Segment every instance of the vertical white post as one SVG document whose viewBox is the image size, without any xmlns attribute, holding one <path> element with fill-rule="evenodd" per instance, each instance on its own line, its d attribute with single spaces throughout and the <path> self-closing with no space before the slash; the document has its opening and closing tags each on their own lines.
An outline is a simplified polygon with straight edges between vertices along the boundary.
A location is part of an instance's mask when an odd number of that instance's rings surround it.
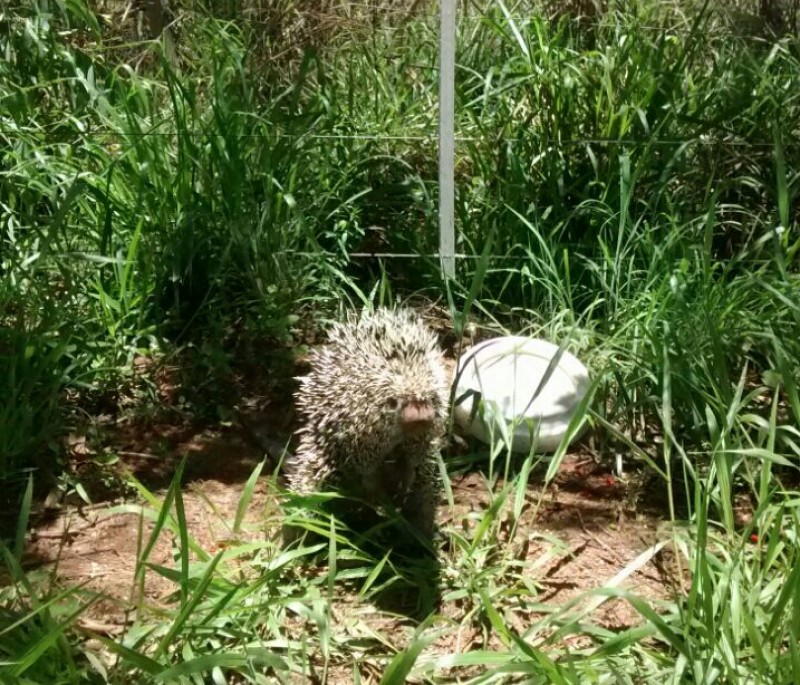
<svg viewBox="0 0 800 685">
<path fill-rule="evenodd" d="M 439 108 L 439 213 L 440 245 L 439 249 L 443 278 L 455 278 L 454 182 L 454 156 L 455 150 L 454 95 L 456 31 L 456 0 L 440 0 Z"/>
</svg>

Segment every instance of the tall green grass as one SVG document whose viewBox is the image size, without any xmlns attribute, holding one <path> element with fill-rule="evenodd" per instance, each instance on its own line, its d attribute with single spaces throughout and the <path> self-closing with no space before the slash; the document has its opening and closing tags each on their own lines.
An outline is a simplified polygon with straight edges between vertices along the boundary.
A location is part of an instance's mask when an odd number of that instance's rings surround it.
<svg viewBox="0 0 800 685">
<path fill-rule="evenodd" d="M 138 577 L 154 572 L 174 585 L 174 604 L 151 609 L 140 597 L 135 621 L 117 639 L 95 633 L 91 621 L 80 631 L 95 638 L 83 643 L 71 628 L 95 598 L 76 589 L 62 593 L 26 576 L 17 565 L 18 551 L 4 550 L 14 583 L 2 590 L 6 611 L 0 631 L 0 645 L 9 682 L 39 682 L 46 677 L 66 678 L 55 682 L 195 682 L 198 678 L 241 679 L 245 682 L 293 682 L 334 673 L 382 673 L 384 681 L 506 683 L 526 679 L 536 682 L 604 682 L 611 676 L 624 683 L 693 682 L 792 682 L 797 676 L 796 631 L 798 502 L 795 495 L 762 503 L 756 511 L 753 527 L 741 532 L 727 532 L 709 517 L 712 477 L 695 481 L 692 526 L 680 525 L 597 589 L 558 608 L 541 601 L 533 570 L 519 555 L 520 544 L 532 534 L 549 543 L 541 563 L 570 554 L 559 541 L 521 525 L 508 528 L 511 501 L 528 487 L 526 477 L 512 478 L 495 493 L 490 507 L 473 515 L 474 526 L 449 525 L 444 531 L 451 544 L 440 560 L 441 613 L 431 613 L 415 627 L 408 619 L 390 621 L 391 614 L 353 604 L 353 597 L 380 603 L 387 592 L 413 588 L 424 581 L 416 562 L 390 548 L 376 555 L 376 529 L 361 538 L 334 519 L 315 528 L 318 542 L 284 550 L 276 540 L 237 542 L 234 535 L 223 550 L 209 554 L 193 539 L 183 512 L 179 473 L 162 499 L 139 487 L 145 504 L 121 506 L 111 513 L 136 514 L 153 523 L 140 548 Z M 683 564 L 687 593 L 653 605 L 620 586 L 626 577 L 669 544 Z M 590 612 L 615 597 L 629 602 L 642 615 L 643 625 L 614 632 L 593 624 Z M 484 635 L 469 651 L 447 651 L 435 645 L 442 636 L 477 630 Z M 175 541 L 174 564 L 164 566 L 148 560 L 156 540 L 167 534 Z M 247 508 L 260 468 L 243 487 L 239 511 Z M 241 535 L 241 522 L 227 521 Z M 581 647 L 565 646 L 580 637 Z M 280 525 L 270 515 L 267 525 Z"/>
</svg>

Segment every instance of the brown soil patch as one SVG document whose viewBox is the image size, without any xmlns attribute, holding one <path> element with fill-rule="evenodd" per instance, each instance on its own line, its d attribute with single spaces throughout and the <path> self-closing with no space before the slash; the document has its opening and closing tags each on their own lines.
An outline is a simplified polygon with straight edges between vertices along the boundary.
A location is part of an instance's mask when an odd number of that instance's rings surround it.
<svg viewBox="0 0 800 685">
<path fill-rule="evenodd" d="M 543 490 L 544 464 L 532 472 L 519 519 L 512 518 L 513 493 L 499 506 L 497 541 L 484 563 L 488 577 L 480 591 L 487 593 L 509 627 L 535 645 L 559 638 L 547 617 L 562 609 L 604 628 L 620 630 L 642 622 L 638 614 L 625 600 L 586 594 L 611 582 L 653 603 L 671 598 L 679 585 L 669 548 L 640 557 L 666 536 L 658 534 L 663 514 L 657 489 L 647 488 L 640 478 L 618 479 L 585 444 L 566 457 L 553 484 Z M 182 494 L 188 533 L 202 551 L 210 556 L 236 542 L 278 540 L 282 513 L 270 484 L 275 458 L 267 459 L 239 530 L 232 529 L 246 481 L 268 451 L 273 454 L 291 432 L 293 419 L 288 385 L 275 379 L 267 394 L 253 395 L 242 403 L 238 427 L 211 429 L 185 422 L 118 426 L 113 429 L 114 452 L 120 456 L 123 467 L 162 501 L 177 466 L 185 458 Z M 175 583 L 149 568 L 141 585 L 134 579 L 135 566 L 152 530 L 152 520 L 142 516 L 136 504 L 119 499 L 90 506 L 69 505 L 38 518 L 30 529 L 24 563 L 27 569 L 42 568 L 61 586 L 79 585 L 104 597 L 80 618 L 84 626 L 95 632 L 118 636 L 133 618 L 135 606 L 155 609 L 175 604 Z M 436 611 L 453 623 L 424 653 L 424 657 L 480 649 L 504 649 L 502 640 L 480 614 L 478 590 L 458 594 L 473 578 L 474 569 L 464 566 L 463 552 L 453 547 L 453 534 L 471 535 L 504 486 L 500 479 L 491 488 L 482 463 L 476 470 L 453 473 L 454 508 L 442 504 L 438 515 L 443 534 L 438 556 L 441 599 Z M 387 663 L 393 652 L 385 645 L 404 646 L 417 623 L 397 604 L 360 600 L 356 594 L 342 588 L 331 613 L 333 631 L 356 640 L 372 640 L 379 652 L 363 662 L 365 683 L 379 678 L 376 664 Z M 150 564 L 176 569 L 177 535 L 164 531 L 147 558 Z M 327 682 L 351 682 L 352 664 L 331 662 Z M 316 629 L 301 620 L 286 629 L 309 635 Z M 92 445 L 86 444 L 86 458 L 89 463 Z"/>
<path fill-rule="evenodd" d="M 566 457 L 554 485 L 544 492 L 536 484 L 542 480 L 533 473 L 521 518 L 515 526 L 508 522 L 507 549 L 500 551 L 516 564 L 522 563 L 538 593 L 531 603 L 512 613 L 520 631 L 543 614 L 532 605 L 564 606 L 589 590 L 603 586 L 627 567 L 656 541 L 660 512 L 640 510 L 628 484 L 616 478 L 586 454 L 577 453 Z M 131 504 L 127 510 L 112 502 L 88 507 L 66 507 L 52 519 L 31 529 L 25 560 L 27 567 L 48 567 L 62 585 L 78 585 L 101 593 L 109 599 L 93 607 L 89 616 L 112 629 L 125 621 L 128 602 L 141 600 L 154 607 L 171 602 L 175 585 L 151 570 L 146 575 L 142 598 L 134 582 L 135 563 L 151 529 L 151 522 L 137 514 Z M 278 535 L 279 507 L 269 485 L 266 470 L 255 487 L 241 531 L 230 529 L 246 482 L 262 455 L 243 431 L 228 429 L 220 432 L 202 431 L 194 435 L 183 434 L 173 454 L 188 456 L 183 499 L 189 535 L 210 556 L 233 540 L 260 540 Z M 476 518 L 492 501 L 485 475 L 475 472 L 453 477 L 455 508 L 440 507 L 440 526 L 467 529 L 475 525 Z M 651 601 L 670 598 L 675 586 L 673 570 L 663 550 L 632 571 L 620 585 Z M 615 630 L 639 623 L 639 614 L 622 599 L 609 599 L 594 610 L 589 618 L 596 624 Z M 173 535 L 162 535 L 149 557 L 151 563 L 175 568 Z M 453 632 L 437 647 L 460 650 L 476 647 L 477 635 Z M 445 615 L 457 621 L 466 607 L 454 603 L 440 607 Z M 174 468 L 177 458 L 163 459 Z M 137 471 L 144 466 L 133 459 Z M 502 516 L 509 517 L 505 504 Z M 387 618 L 375 616 L 383 624 Z"/>
<path fill-rule="evenodd" d="M 140 513 L 136 504 L 118 501 L 86 506 L 69 506 L 30 530 L 23 565 L 27 568 L 50 568 L 60 584 L 66 586 L 82 585 L 84 589 L 102 593 L 108 599 L 93 606 L 88 615 L 110 627 L 125 622 L 131 603 L 157 607 L 170 602 L 176 585 L 151 570 L 146 571 L 142 595 L 134 579 L 136 564 L 153 528 L 152 521 Z M 187 457 L 182 497 L 189 534 L 195 543 L 212 556 L 234 538 L 241 541 L 265 539 L 264 520 L 277 503 L 268 494 L 268 479 L 260 478 L 252 493 L 241 528 L 235 532 L 232 527 L 246 481 L 261 459 L 261 455 L 242 434 L 227 430 L 218 432 L 202 431 L 194 435 L 178 432 L 184 438 L 176 444 L 174 454 L 162 458 L 149 472 L 149 480 L 168 483 L 183 455 Z M 148 558 L 149 563 L 174 568 L 177 536 L 169 533 L 160 536 Z M 131 472 L 140 473 L 157 457 L 141 452 L 129 452 L 128 467 Z M 162 501 L 166 490 L 161 488 L 153 493 Z"/>
</svg>

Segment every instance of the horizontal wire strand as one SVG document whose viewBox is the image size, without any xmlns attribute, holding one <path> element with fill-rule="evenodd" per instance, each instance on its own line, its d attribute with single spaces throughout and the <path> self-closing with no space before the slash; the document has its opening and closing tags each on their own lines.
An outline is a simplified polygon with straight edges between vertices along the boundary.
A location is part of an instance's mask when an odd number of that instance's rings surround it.
<svg viewBox="0 0 800 685">
<path fill-rule="evenodd" d="M 584 138 L 555 140 L 550 138 L 539 139 L 535 136 L 514 138 L 506 137 L 499 139 L 483 138 L 471 136 L 455 136 L 455 142 L 460 143 L 479 142 L 489 140 L 493 142 L 520 143 L 535 141 L 552 147 L 565 146 L 598 145 L 636 145 L 677 146 L 697 144 L 711 146 L 774 149 L 774 143 L 719 139 L 702 133 L 699 137 L 684 139 L 672 139 Z M 334 140 L 353 141 L 427 142 L 435 144 L 438 140 L 436 134 L 424 135 L 354 134 L 275 133 L 271 134 L 247 133 L 236 133 L 231 137 L 294 140 L 302 140 L 306 139 L 328 141 Z M 105 131 L 92 134 L 78 132 L 79 137 L 99 139 L 104 138 L 188 137 L 226 137 L 232 134 L 212 133 L 201 131 L 165 132 L 160 131 Z M 0 127 L 0 133 L 14 133 L 23 130 L 31 134 L 42 133 L 48 135 L 54 132 L 40 129 L 22 129 L 16 126 L 14 131 L 8 131 Z M 75 142 L 64 140 L 62 144 L 72 144 Z M 55 129 L 60 124 L 52 124 Z"/>
</svg>

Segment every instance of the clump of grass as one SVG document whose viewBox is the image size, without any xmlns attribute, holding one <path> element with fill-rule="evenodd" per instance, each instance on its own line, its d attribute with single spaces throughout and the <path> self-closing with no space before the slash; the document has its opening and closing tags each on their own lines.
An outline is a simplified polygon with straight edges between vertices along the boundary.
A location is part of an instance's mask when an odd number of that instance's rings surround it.
<svg viewBox="0 0 800 685">
<path fill-rule="evenodd" d="M 160 354 L 176 341 L 205 351 L 221 360 L 243 330 L 250 336 L 286 340 L 299 303 L 323 302 L 334 297 L 350 233 L 359 234 L 350 224 L 353 200 L 344 191 L 358 170 L 339 175 L 336 155 L 325 157 L 322 143 L 305 135 L 319 115 L 323 99 L 312 95 L 301 74 L 296 85 L 264 107 L 245 78 L 245 50 L 236 27 L 205 18 L 194 26 L 196 41 L 206 46 L 210 58 L 179 74 L 165 62 L 158 77 L 137 75 L 125 64 L 114 66 L 105 59 L 102 33 L 93 14 L 81 2 L 40 12 L 20 10 L 8 16 L 2 47 L 9 58 L 2 68 L 9 87 L 3 97 L 7 113 L 0 123 L 4 182 L 0 196 L 4 226 L 3 291 L 10 307 L 25 308 L 32 331 L 40 328 L 35 302 L 46 303 L 51 314 L 42 336 L 63 328 L 71 332 L 59 363 L 66 372 L 44 394 L 52 407 L 65 387 L 114 388 L 131 376 L 133 357 Z M 30 457 L 24 450 L 3 465 L 4 473 L 13 472 Z M 337 253 L 319 264 L 313 256 L 322 243 Z M 31 374 L 44 351 L 28 346 Z M 11 435 L 26 429 L 20 423 L 8 425 Z M 312 165 L 304 161 L 321 155 L 324 162 Z M 11 384 L 24 382 L 17 372 Z"/>
<path fill-rule="evenodd" d="M 33 497 L 33 482 L 30 478 L 21 501 L 15 537 L 9 547 L 0 541 L 0 551 L 3 557 L 3 568 L 8 575 L 0 589 L 3 607 L 0 611 L 0 662 L 3 666 L 4 678 L 13 685 L 48 680 L 55 682 L 102 682 L 87 661 L 84 651 L 77 645 L 72 632 L 76 621 L 95 600 L 81 600 L 79 588 L 69 588 L 63 591 L 43 592 L 46 585 L 43 578 L 27 574 L 22 567 L 25 538 Z"/>
</svg>

